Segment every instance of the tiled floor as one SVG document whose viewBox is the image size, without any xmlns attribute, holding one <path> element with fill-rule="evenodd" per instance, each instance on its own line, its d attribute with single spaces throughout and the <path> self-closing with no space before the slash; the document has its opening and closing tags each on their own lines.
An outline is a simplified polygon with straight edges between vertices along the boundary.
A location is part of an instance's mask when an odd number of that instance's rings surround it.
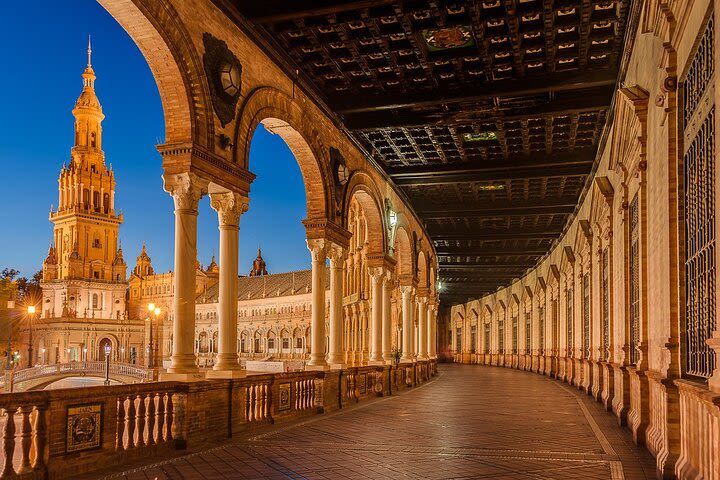
<svg viewBox="0 0 720 480">
<path fill-rule="evenodd" d="M 439 378 L 414 390 L 336 413 L 314 417 L 301 423 L 272 429 L 264 433 L 220 447 L 106 478 L 134 480 L 195 479 L 391 479 L 403 478 L 454 479 L 654 479 L 654 462 L 648 451 L 635 446 L 627 431 L 617 426 L 614 417 L 603 411 L 597 403 L 576 389 L 539 375 L 509 369 L 478 366 L 441 365 Z"/>
</svg>

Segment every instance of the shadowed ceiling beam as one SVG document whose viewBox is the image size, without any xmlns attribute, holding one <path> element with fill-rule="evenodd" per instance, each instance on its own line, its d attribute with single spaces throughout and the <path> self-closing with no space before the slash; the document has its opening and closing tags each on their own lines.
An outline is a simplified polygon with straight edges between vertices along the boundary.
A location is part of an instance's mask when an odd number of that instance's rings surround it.
<svg viewBox="0 0 720 480">
<path fill-rule="evenodd" d="M 439 256 L 481 257 L 514 256 L 530 256 L 543 255 L 548 252 L 546 248 L 538 247 L 497 248 L 487 247 L 436 246 L 435 250 L 438 257 Z"/>
<path fill-rule="evenodd" d="M 423 173 L 400 173 L 392 174 L 391 177 L 395 184 L 401 186 L 442 185 L 462 183 L 487 182 L 499 182 L 517 179 L 586 176 L 590 174 L 593 165 L 592 161 L 578 164 L 572 164 L 560 163 L 552 166 L 548 165 L 520 168 L 510 170 L 501 168 L 480 170 L 476 171 L 468 170 L 447 171 L 441 172 L 433 171 L 429 168 Z"/>
<path fill-rule="evenodd" d="M 386 128 L 398 128 L 437 125 L 441 126 L 464 125 L 476 123 L 494 123 L 506 121 L 524 120 L 528 118 L 576 114 L 607 110 L 611 100 L 612 91 L 589 93 L 575 97 L 561 100 L 556 100 L 540 105 L 521 108 L 503 110 L 498 113 L 495 108 L 473 110 L 468 108 L 458 112 L 446 112 L 442 108 L 426 111 L 403 110 L 399 111 L 389 110 L 365 112 L 345 115 L 345 125 L 352 130 L 374 130 Z"/>
<path fill-rule="evenodd" d="M 514 262 L 492 263 L 460 262 L 440 262 L 439 267 L 440 271 L 455 270 L 481 271 L 491 269 L 511 269 L 528 268 L 534 266 L 536 262 L 529 262 L 525 261 L 523 262 Z"/>
<path fill-rule="evenodd" d="M 439 93 L 435 92 L 418 94 L 359 96 L 343 96 L 330 101 L 339 113 L 346 114 L 404 108 L 425 107 L 437 105 L 480 101 L 495 98 L 530 96 L 551 92 L 557 92 L 605 86 L 615 84 L 617 80 L 617 73 L 611 70 L 576 72 L 574 73 L 552 73 L 530 80 L 526 78 L 513 80 L 491 82 L 485 85 L 470 89 Z"/>
<path fill-rule="evenodd" d="M 513 204 L 509 203 L 494 202 L 475 205 L 471 203 L 453 204 L 438 206 L 421 205 L 416 207 L 415 211 L 426 220 L 465 217 L 523 216 L 529 215 L 560 214 L 572 214 L 576 207 L 576 200 L 570 199 L 560 199 L 563 201 L 548 203 L 542 199 L 542 204 L 526 202 Z"/>
<path fill-rule="evenodd" d="M 429 234 L 433 240 L 441 241 L 444 240 L 502 240 L 525 239 L 555 239 L 562 231 L 562 227 L 550 228 L 538 230 L 504 230 L 498 231 L 488 230 L 487 228 L 467 231 L 430 230 Z"/>
<path fill-rule="evenodd" d="M 232 3 L 237 4 L 239 9 L 249 18 L 258 23 L 265 24 L 288 21 L 304 18 L 345 12 L 392 5 L 397 0 L 361 0 L 346 2 L 339 0 L 320 1 L 316 0 L 295 1 L 281 0 L 264 0 L 259 2 L 246 0 L 236 0 Z"/>
<path fill-rule="evenodd" d="M 427 173 L 441 173 L 445 174 L 462 173 L 469 173 L 486 170 L 515 170 L 529 168 L 551 168 L 558 165 L 584 165 L 594 162 L 596 153 L 594 148 L 585 148 L 566 152 L 555 152 L 550 154 L 542 153 L 536 153 L 529 155 L 517 155 L 499 160 L 487 160 L 481 159 L 463 162 L 457 162 L 448 164 L 420 165 L 392 167 L 387 169 L 388 175 L 402 177 L 400 176 Z"/>
</svg>

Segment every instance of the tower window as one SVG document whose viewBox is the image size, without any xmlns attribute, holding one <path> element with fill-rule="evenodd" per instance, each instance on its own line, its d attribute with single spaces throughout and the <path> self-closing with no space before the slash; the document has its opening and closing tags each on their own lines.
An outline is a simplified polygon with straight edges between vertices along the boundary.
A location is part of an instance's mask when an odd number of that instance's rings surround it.
<svg viewBox="0 0 720 480">
<path fill-rule="evenodd" d="M 96 134 L 95 132 L 91 132 L 90 137 L 90 146 L 94 148 L 96 147 Z"/>
</svg>

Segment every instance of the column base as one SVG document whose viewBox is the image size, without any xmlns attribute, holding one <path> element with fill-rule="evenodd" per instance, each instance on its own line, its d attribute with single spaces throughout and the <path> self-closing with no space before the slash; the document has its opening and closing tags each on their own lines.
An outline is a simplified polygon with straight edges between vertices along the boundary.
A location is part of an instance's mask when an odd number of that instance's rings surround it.
<svg viewBox="0 0 720 480">
<path fill-rule="evenodd" d="M 169 381 L 190 382 L 194 382 L 201 381 L 205 380 L 205 374 L 200 372 L 196 370 L 195 372 L 176 373 L 166 372 L 160 373 L 159 377 L 159 381 Z"/>
<path fill-rule="evenodd" d="M 305 371 L 326 371 L 330 370 L 331 366 L 327 364 L 321 365 L 314 365 L 306 364 L 305 367 Z"/>
<path fill-rule="evenodd" d="M 370 360 L 368 363 L 369 366 L 382 366 L 386 365 L 386 361 L 384 360 Z"/>
<path fill-rule="evenodd" d="M 230 379 L 245 378 L 247 375 L 247 371 L 244 369 L 237 368 L 239 369 L 219 369 L 217 370 L 213 369 L 206 372 L 206 377 L 209 379 Z"/>
<path fill-rule="evenodd" d="M 401 358 L 400 360 L 400 364 L 410 364 L 414 363 L 414 359 L 410 358 Z"/>
<path fill-rule="evenodd" d="M 341 370 L 346 369 L 347 365 L 344 363 L 330 363 L 329 365 L 329 369 L 334 370 Z M 307 367 L 306 370 L 308 370 Z"/>
<path fill-rule="evenodd" d="M 418 355 L 417 360 L 420 361 L 427 360 L 430 358 L 426 355 L 420 354 L 422 355 Z"/>
</svg>

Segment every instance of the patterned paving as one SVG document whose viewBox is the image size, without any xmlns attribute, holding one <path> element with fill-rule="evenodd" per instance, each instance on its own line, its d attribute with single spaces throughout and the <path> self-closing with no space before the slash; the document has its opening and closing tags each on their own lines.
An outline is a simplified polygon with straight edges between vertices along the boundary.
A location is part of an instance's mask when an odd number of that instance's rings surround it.
<svg viewBox="0 0 720 480">
<path fill-rule="evenodd" d="M 647 451 L 634 445 L 627 431 L 617 426 L 613 417 L 580 391 L 538 375 L 509 369 L 477 366 L 441 365 L 439 379 L 401 395 L 384 398 L 353 409 L 313 418 L 296 424 L 275 428 L 231 444 L 105 478 L 133 480 L 198 479 L 384 479 L 410 478 L 437 479 L 654 479 L 654 461 Z"/>
</svg>

